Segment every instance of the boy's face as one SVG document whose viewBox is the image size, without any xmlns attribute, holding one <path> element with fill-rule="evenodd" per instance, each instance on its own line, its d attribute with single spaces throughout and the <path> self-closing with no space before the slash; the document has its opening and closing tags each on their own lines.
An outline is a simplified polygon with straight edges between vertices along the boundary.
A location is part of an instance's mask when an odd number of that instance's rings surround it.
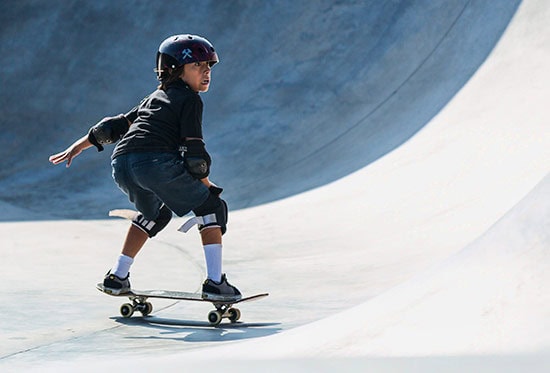
<svg viewBox="0 0 550 373">
<path fill-rule="evenodd" d="M 206 61 L 202 62 L 198 62 L 186 64 L 184 66 L 184 70 L 182 76 L 182 80 L 188 84 L 191 89 L 197 92 L 207 92 L 211 81 L 211 71 L 210 62 Z"/>
</svg>

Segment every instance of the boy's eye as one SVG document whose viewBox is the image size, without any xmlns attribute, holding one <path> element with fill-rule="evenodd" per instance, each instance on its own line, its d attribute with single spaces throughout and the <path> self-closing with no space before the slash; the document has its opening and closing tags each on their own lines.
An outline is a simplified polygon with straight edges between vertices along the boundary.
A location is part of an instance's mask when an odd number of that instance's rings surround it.
<svg viewBox="0 0 550 373">
<path fill-rule="evenodd" d="M 201 64 L 202 63 L 198 62 L 193 63 L 196 65 L 194 66 L 201 66 Z"/>
</svg>

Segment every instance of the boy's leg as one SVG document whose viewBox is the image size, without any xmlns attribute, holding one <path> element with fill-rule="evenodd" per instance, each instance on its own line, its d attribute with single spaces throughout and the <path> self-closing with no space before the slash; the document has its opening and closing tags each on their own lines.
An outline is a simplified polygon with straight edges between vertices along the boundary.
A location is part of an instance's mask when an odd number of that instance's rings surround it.
<svg viewBox="0 0 550 373">
<path fill-rule="evenodd" d="M 207 271 L 207 278 L 219 283 L 221 281 L 222 273 L 222 233 L 219 227 L 205 228 L 201 232 L 201 237 L 205 256 Z"/>
<path fill-rule="evenodd" d="M 122 279 L 127 277 L 131 266 L 135 257 L 141 249 L 149 237 L 148 234 L 143 231 L 132 224 L 131 224 L 129 228 L 124 242 L 122 251 L 110 273 L 113 274 Z"/>
<path fill-rule="evenodd" d="M 228 283 L 226 277 L 222 272 L 222 229 L 219 227 L 209 227 L 201 229 L 201 235 L 205 256 L 207 271 L 207 278 L 203 285 L 203 297 L 213 299 L 217 298 L 225 300 L 237 300 L 241 298 L 241 293 L 236 287 Z"/>
<path fill-rule="evenodd" d="M 147 233 L 132 224 L 128 230 L 122 251 L 114 265 L 104 278 L 103 285 L 107 289 L 113 294 L 120 294 L 130 291 L 131 287 L 129 279 L 129 271 L 135 257 L 149 237 Z"/>
<path fill-rule="evenodd" d="M 122 254 L 132 258 L 136 256 L 143 246 L 149 237 L 147 233 L 142 230 L 138 228 L 133 224 L 131 224 L 129 229 L 127 233 L 125 241 L 123 245 Z"/>
<path fill-rule="evenodd" d="M 162 205 L 159 210 L 158 215 L 155 220 L 146 220 L 142 213 L 138 213 L 132 220 L 132 224 L 128 230 L 121 254 L 111 273 L 120 278 L 125 278 L 128 274 L 129 270 L 134 258 L 141 249 L 149 237 L 153 237 L 159 232 L 165 228 L 172 218 L 172 212 L 167 206 Z"/>
<path fill-rule="evenodd" d="M 152 220 L 145 219 L 141 213 L 137 214 L 133 219 L 132 223 L 129 228 L 123 246 L 122 252 L 117 259 L 115 264 L 105 277 L 103 283 L 104 287 L 110 290 L 113 294 L 126 292 L 130 290 L 131 286 L 129 280 L 129 274 L 130 268 L 133 263 L 135 257 L 141 249 L 149 237 L 153 237 L 159 232 L 166 227 L 172 217 L 172 212 L 167 206 L 162 206 L 156 219 Z"/>
<path fill-rule="evenodd" d="M 201 234 L 201 238 L 203 245 L 216 244 L 222 244 L 222 235 L 221 228 L 217 227 L 211 227 L 213 228 L 208 228 L 204 229 L 200 232 Z"/>
</svg>

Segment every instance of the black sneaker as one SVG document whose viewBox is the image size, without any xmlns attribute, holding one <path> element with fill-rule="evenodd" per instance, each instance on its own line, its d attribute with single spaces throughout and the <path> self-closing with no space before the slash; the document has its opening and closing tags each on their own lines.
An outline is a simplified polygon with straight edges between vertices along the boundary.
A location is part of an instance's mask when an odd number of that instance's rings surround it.
<svg viewBox="0 0 550 373">
<path fill-rule="evenodd" d="M 225 275 L 223 273 L 220 284 L 208 278 L 203 284 L 202 289 L 202 295 L 203 299 L 213 300 L 228 301 L 235 301 L 241 299 L 241 294 L 239 290 L 234 286 L 228 283 Z"/>
<path fill-rule="evenodd" d="M 117 295 L 127 293 L 131 291 L 131 286 L 129 280 L 129 273 L 124 280 L 115 275 L 110 273 L 110 270 L 106 275 L 104 279 L 103 284 L 105 291 L 106 292 L 113 295 Z"/>
</svg>

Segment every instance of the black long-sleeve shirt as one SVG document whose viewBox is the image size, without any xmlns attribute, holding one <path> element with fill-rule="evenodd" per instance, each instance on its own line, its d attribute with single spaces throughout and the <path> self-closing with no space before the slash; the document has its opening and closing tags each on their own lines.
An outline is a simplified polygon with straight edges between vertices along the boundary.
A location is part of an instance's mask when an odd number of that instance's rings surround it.
<svg viewBox="0 0 550 373">
<path fill-rule="evenodd" d="M 203 103 L 198 93 L 193 91 L 183 81 L 179 80 L 167 87 L 166 91 L 156 90 L 148 96 L 137 106 L 124 115 L 132 123 L 126 133 L 117 144 L 112 155 L 112 159 L 122 154 L 133 152 L 181 152 L 181 147 L 186 137 L 202 138 L 202 121 Z"/>
</svg>

